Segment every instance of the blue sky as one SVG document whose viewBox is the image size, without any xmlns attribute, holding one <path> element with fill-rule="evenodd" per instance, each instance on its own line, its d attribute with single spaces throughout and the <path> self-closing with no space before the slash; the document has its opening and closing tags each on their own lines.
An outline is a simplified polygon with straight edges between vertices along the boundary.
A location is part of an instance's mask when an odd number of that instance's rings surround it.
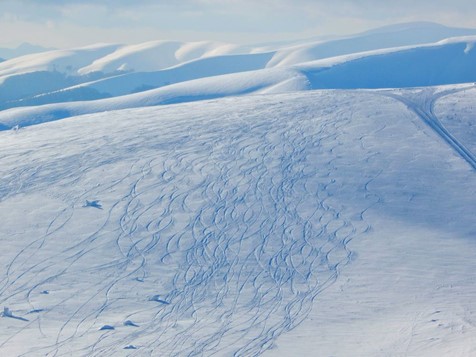
<svg viewBox="0 0 476 357">
<path fill-rule="evenodd" d="M 70 47 L 102 42 L 134 43 L 159 39 L 190 40 L 215 40 L 240 43 L 252 43 L 285 40 L 325 35 L 338 35 L 354 33 L 388 24 L 416 21 L 432 21 L 451 26 L 476 28 L 476 0 L 401 0 L 397 1 L 377 0 L 179 0 L 172 1 L 160 0 L 0 0 L 0 46 L 15 46 L 25 41 L 46 46 Z"/>
</svg>

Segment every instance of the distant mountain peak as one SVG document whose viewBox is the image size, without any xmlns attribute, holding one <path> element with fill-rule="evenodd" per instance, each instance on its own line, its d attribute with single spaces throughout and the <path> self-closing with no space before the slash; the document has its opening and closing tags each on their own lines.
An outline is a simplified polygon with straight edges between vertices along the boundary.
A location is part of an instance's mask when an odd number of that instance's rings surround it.
<svg viewBox="0 0 476 357">
<path fill-rule="evenodd" d="M 23 42 L 15 48 L 0 48 L 0 58 L 9 59 L 17 57 L 34 53 L 46 52 L 47 51 L 54 50 L 54 48 L 49 48 L 38 45 L 32 44 L 27 42 Z"/>
<path fill-rule="evenodd" d="M 22 43 L 15 48 L 18 50 L 42 50 L 40 51 L 46 50 L 50 50 L 54 48 L 46 48 L 39 45 L 28 43 L 30 42 L 24 42 Z"/>
<path fill-rule="evenodd" d="M 384 26 L 372 29 L 364 32 L 359 35 L 368 34 L 386 33 L 393 32 L 397 32 L 414 30 L 434 32 L 437 31 L 453 32 L 462 33 L 472 32 L 476 33 L 476 29 L 460 28 L 452 27 L 437 23 L 433 22 L 425 21 L 417 21 L 419 22 L 414 22 L 398 23 Z"/>
</svg>

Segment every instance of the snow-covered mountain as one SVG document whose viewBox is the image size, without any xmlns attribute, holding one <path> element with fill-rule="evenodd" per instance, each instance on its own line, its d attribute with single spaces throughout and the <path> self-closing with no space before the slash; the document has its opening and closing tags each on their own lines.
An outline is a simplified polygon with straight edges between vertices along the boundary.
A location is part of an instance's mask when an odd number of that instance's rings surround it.
<svg viewBox="0 0 476 357">
<path fill-rule="evenodd" d="M 132 46 L 100 45 L 28 55 L 0 63 L 0 129 L 0 237 L 4 249 L 0 256 L 1 356 L 472 356 L 476 354 L 476 288 L 474 280 L 476 245 L 476 131 L 476 68 L 475 32 L 420 23 L 388 27 L 340 39 L 249 47 L 209 42 L 186 43 L 159 41 Z"/>
<path fill-rule="evenodd" d="M 0 48 L 0 57 L 6 59 L 11 59 L 17 57 L 35 53 L 44 52 L 48 51 L 53 50 L 52 48 L 48 48 L 24 42 L 15 48 Z"/>
<path fill-rule="evenodd" d="M 266 70 L 272 68 L 280 69 L 289 74 L 290 70 L 306 74 L 312 84 L 308 88 L 340 88 L 409 87 L 425 85 L 455 84 L 464 81 L 474 81 L 474 74 L 468 73 L 468 69 L 473 72 L 475 30 L 454 29 L 427 23 L 416 23 L 390 27 L 340 39 L 273 46 L 250 47 L 210 42 L 185 43 L 166 41 L 155 41 L 137 45 L 96 45 L 78 49 L 59 50 L 20 57 L 0 63 L 0 109 L 29 105 L 39 105 L 59 102 L 104 99 L 158 88 L 181 82 L 247 71 Z M 323 68 L 340 64 L 337 68 L 321 74 Z M 290 91 L 296 89 L 292 84 Z M 281 91 L 289 90 L 284 86 Z"/>
<path fill-rule="evenodd" d="M 273 55 L 269 53 L 220 56 L 193 61 L 157 72 L 143 72 L 124 74 L 77 85 L 32 98 L 16 101 L 15 105 L 31 105 L 46 104 L 38 107 L 20 107 L 0 112 L 0 126 L 9 128 L 18 125 L 29 125 L 73 116 L 110 110 L 167 104 L 247 94 L 292 92 L 297 90 L 324 89 L 393 88 L 476 82 L 476 50 L 474 46 L 476 35 L 445 40 L 432 44 L 385 49 L 329 58 L 286 67 L 267 68 L 266 63 Z"/>
</svg>

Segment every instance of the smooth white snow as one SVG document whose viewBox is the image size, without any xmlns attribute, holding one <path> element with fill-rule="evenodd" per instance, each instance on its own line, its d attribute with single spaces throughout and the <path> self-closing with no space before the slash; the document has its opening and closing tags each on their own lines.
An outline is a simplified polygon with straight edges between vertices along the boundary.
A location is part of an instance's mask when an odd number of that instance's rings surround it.
<svg viewBox="0 0 476 357">
<path fill-rule="evenodd" d="M 210 77 L 178 83 L 147 91 L 113 98 L 81 102 L 69 102 L 50 104 L 39 106 L 13 108 L 0 112 L 0 128 L 12 128 L 18 125 L 22 127 L 79 115 L 122 109 L 178 103 L 263 92 L 264 93 L 276 93 L 307 89 L 309 83 L 306 77 L 298 72 L 291 70 L 271 69 L 260 71 L 254 71 Z"/>
<path fill-rule="evenodd" d="M 187 43 L 168 41 L 153 41 L 135 45 L 130 45 L 121 47 L 106 56 L 99 58 L 89 65 L 79 69 L 78 74 L 86 74 L 92 72 L 106 72 L 104 73 L 119 71 L 155 71 L 177 65 L 182 63 L 201 58 L 228 54 L 243 53 L 244 50 L 235 45 L 220 43 L 208 42 L 197 42 Z"/>
<path fill-rule="evenodd" d="M 154 41 L 133 45 L 98 45 L 77 49 L 52 51 L 15 58 L 0 63 L 0 109 L 72 101 L 95 100 L 149 90 L 179 82 L 232 73 L 269 68 L 302 71 L 312 84 L 311 88 L 357 88 L 410 87 L 426 85 L 454 84 L 476 80 L 474 72 L 474 54 L 473 47 L 475 31 L 468 29 L 454 29 L 430 23 L 416 23 L 389 27 L 344 38 L 329 40 L 311 40 L 284 45 L 254 46 L 238 46 L 230 44 L 203 41 L 187 43 L 170 41 Z"/>
<path fill-rule="evenodd" d="M 330 58 L 289 66 L 280 66 L 276 68 L 266 68 L 273 56 L 273 52 L 254 53 L 206 57 L 154 72 L 138 72 L 115 75 L 105 78 L 96 73 L 92 81 L 86 76 L 69 77 L 57 72 L 40 71 L 8 77 L 2 85 L 4 91 L 0 93 L 0 97 L 4 102 L 0 108 L 19 107 L 65 102 L 92 101 L 87 107 L 96 109 L 77 111 L 68 108 L 85 107 L 84 103 L 53 105 L 48 113 L 32 121 L 38 123 L 85 113 L 141 106 L 137 101 L 154 105 L 253 93 L 258 90 L 279 92 L 314 89 L 395 88 L 465 83 L 476 81 L 476 51 L 470 49 L 476 39 L 473 35 L 449 39 L 432 44 L 383 49 Z M 0 112 L 0 121 L 4 124 L 23 111 Z M 15 119 L 19 125 L 21 121 L 32 122 L 30 117 Z M 141 58 L 141 51 L 127 51 Z M 116 100 L 95 101 L 115 96 Z M 179 44 L 166 42 L 166 46 L 179 46 Z M 24 114 L 29 115 L 37 109 L 29 109 Z M 145 56 L 150 62 L 157 56 Z M 127 96 L 136 92 L 141 92 L 140 96 Z M 42 113 L 50 109 L 38 108 Z M 163 47 L 151 46 L 155 50 Z"/>
</svg>

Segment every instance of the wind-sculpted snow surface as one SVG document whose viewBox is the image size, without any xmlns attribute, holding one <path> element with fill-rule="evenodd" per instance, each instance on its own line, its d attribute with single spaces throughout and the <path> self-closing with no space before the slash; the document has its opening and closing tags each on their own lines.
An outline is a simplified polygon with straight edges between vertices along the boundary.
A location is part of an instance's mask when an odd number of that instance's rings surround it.
<svg viewBox="0 0 476 357">
<path fill-rule="evenodd" d="M 305 101 L 297 97 L 296 102 L 260 97 L 207 104 L 200 111 L 193 105 L 124 111 L 113 114 L 59 122 L 34 128 L 2 133 L 0 203 L 2 244 L 9 247 L 1 259 L 3 270 L 0 288 L 0 302 L 25 321 L 10 318 L 2 321 L 8 328 L 0 332 L 0 350 L 11 355 L 115 355 L 124 350 L 140 349 L 140 355 L 190 356 L 195 355 L 222 355 L 255 356 L 272 347 L 278 337 L 301 323 L 311 309 L 315 297 L 338 277 L 340 268 L 352 259 L 346 243 L 366 228 L 360 215 L 349 218 L 330 194 L 342 185 L 342 177 L 336 175 L 336 151 L 342 144 L 338 128 L 350 124 L 351 114 L 347 107 L 352 96 L 343 95 L 335 104 L 332 95 L 317 94 Z M 307 108 L 311 101 L 329 103 Z"/>
<path fill-rule="evenodd" d="M 204 98 L 247 94 L 254 91 L 229 90 L 234 82 L 254 82 L 254 87 L 264 88 L 269 86 L 269 80 L 274 77 L 273 93 L 315 89 L 393 88 L 466 83 L 476 81 L 475 61 L 476 55 L 474 48 L 476 30 L 466 29 L 453 29 L 431 23 L 416 23 L 388 27 L 344 38 L 324 41 L 309 40 L 287 44 L 253 47 L 211 42 L 196 42 L 154 41 L 133 45 L 110 45 L 102 44 L 75 49 L 50 51 L 14 58 L 0 63 L 0 111 L 10 108 L 82 101 L 94 101 L 113 97 L 122 102 L 129 101 L 128 94 L 142 92 L 149 102 L 156 101 L 157 89 L 174 96 L 176 84 L 194 88 L 199 81 L 202 92 L 207 93 L 210 83 L 215 88 L 214 93 L 222 94 Z M 193 101 L 204 96 L 189 96 L 182 93 L 173 100 L 177 102 Z M 50 115 L 57 119 L 79 114 L 61 115 L 54 112 Z M 99 110 L 102 106 L 91 103 Z M 290 80 L 283 83 L 283 76 Z M 296 81 L 296 75 L 304 79 Z"/>
<path fill-rule="evenodd" d="M 26 98 L 7 101 L 10 95 L 16 96 L 15 90 L 2 95 L 6 101 L 0 107 L 7 110 L 0 111 L 0 128 L 33 125 L 79 115 L 119 109 L 187 102 L 232 96 L 266 93 L 279 93 L 317 89 L 350 89 L 409 88 L 423 86 L 470 83 L 476 80 L 476 52 L 473 47 L 476 35 L 442 41 L 438 43 L 409 47 L 384 49 L 325 59 L 288 67 L 263 68 L 270 57 L 271 53 L 211 57 L 189 62 L 173 68 L 151 73 L 133 73 L 85 83 Z M 21 88 L 13 79 L 4 83 L 5 88 Z M 24 82 L 30 91 L 38 92 L 38 83 Z M 36 72 L 26 77 L 47 78 L 45 73 Z M 20 108 L 5 109 L 12 106 Z M 14 76 L 18 80 L 23 76 Z"/>
<path fill-rule="evenodd" d="M 38 106 L 13 108 L 8 110 L 0 111 L 0 130 L 17 126 L 23 127 L 85 114 L 89 114 L 113 110 L 188 102 L 231 96 L 244 95 L 254 93 L 271 93 L 302 90 L 307 87 L 308 81 L 305 76 L 292 70 L 278 70 L 271 69 L 263 71 L 252 71 L 245 73 L 236 73 L 173 84 L 152 90 L 118 97 L 99 100 L 57 103 Z"/>
</svg>

